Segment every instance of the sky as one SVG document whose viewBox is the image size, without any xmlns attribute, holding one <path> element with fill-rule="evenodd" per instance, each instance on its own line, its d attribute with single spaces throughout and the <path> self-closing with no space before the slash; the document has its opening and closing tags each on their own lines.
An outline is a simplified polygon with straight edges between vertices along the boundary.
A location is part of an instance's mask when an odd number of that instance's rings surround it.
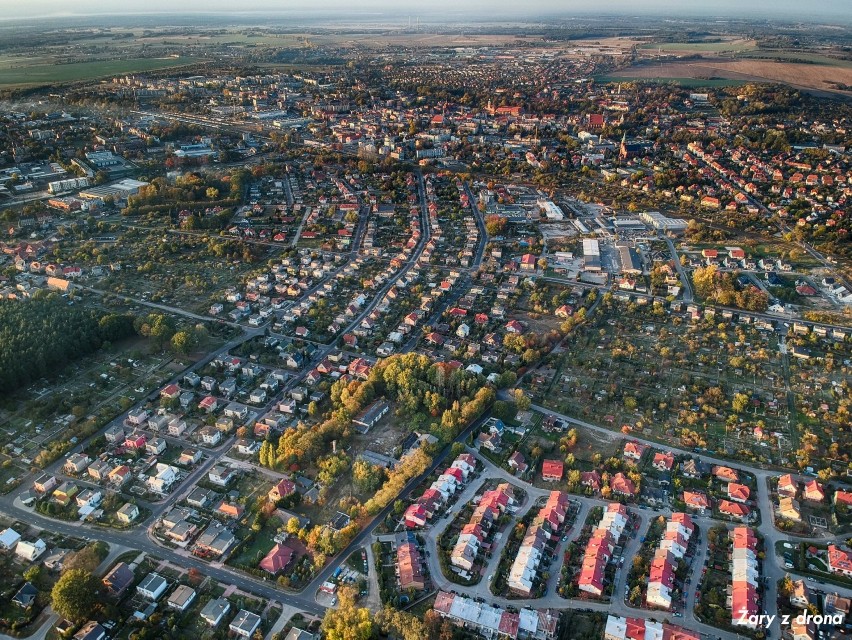
<svg viewBox="0 0 852 640">
<path fill-rule="evenodd" d="M 135 2 L 124 0 L 31 0 L 24 2 L 0 0 L 1 14 L 7 18 L 25 18 L 52 17 L 59 15 L 216 12 L 220 13 L 269 11 L 284 12 L 321 11 L 355 13 L 383 13 L 389 18 L 407 12 L 425 17 L 428 11 L 436 15 L 454 16 L 469 15 L 474 17 L 481 12 L 483 16 L 512 15 L 534 21 L 540 14 L 561 15 L 600 13 L 622 13 L 626 15 L 697 16 L 744 17 L 789 20 L 798 18 L 804 21 L 824 20 L 852 24 L 852 0 L 703 0 L 526 0 L 520 3 L 516 0 L 431 0 L 427 4 L 421 0 L 313 0 L 307 3 L 302 0 L 150 0 Z"/>
</svg>

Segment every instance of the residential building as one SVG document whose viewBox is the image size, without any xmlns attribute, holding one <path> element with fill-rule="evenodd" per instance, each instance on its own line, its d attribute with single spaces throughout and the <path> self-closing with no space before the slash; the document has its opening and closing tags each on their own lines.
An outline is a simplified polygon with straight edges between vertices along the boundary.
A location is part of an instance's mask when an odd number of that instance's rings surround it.
<svg viewBox="0 0 852 640">
<path fill-rule="evenodd" d="M 396 540 L 397 566 L 400 590 L 405 591 L 409 589 L 422 590 L 426 588 L 422 558 L 414 534 L 405 532 L 398 535 Z"/>
<path fill-rule="evenodd" d="M 157 601 L 168 587 L 168 581 L 156 572 L 152 572 L 145 577 L 136 588 L 136 592 L 144 598 L 151 601 Z"/>
<path fill-rule="evenodd" d="M 121 522 L 125 524 L 131 524 L 139 515 L 139 509 L 135 504 L 125 503 L 116 513 L 116 518 Z"/>
<path fill-rule="evenodd" d="M 836 544 L 829 544 L 827 550 L 827 565 L 830 572 L 842 575 L 852 579 L 852 553 L 847 549 L 842 548 Z"/>
<path fill-rule="evenodd" d="M 733 542 L 731 561 L 732 581 L 731 585 L 730 606 L 732 614 L 732 625 L 756 628 L 757 615 L 759 611 L 757 589 L 759 579 L 757 553 L 757 540 L 752 530 L 747 527 L 739 526 L 734 528 L 730 535 Z"/>
<path fill-rule="evenodd" d="M 259 563 L 259 567 L 271 574 L 275 575 L 285 570 L 294 557 L 294 550 L 290 547 L 282 543 L 277 543 Z"/>
<path fill-rule="evenodd" d="M 238 612 L 237 616 L 233 619 L 229 625 L 229 630 L 239 636 L 243 637 L 250 638 L 261 624 L 261 619 L 258 615 L 243 609 Z"/>
<path fill-rule="evenodd" d="M 179 585 L 169 596 L 166 602 L 169 607 L 178 611 L 183 612 L 190 606 L 195 599 L 196 593 L 194 589 L 186 585 Z"/>
<path fill-rule="evenodd" d="M 109 594 L 116 597 L 121 596 L 133 583 L 135 579 L 134 573 L 125 562 L 119 562 L 104 576 L 103 583 Z"/>
<path fill-rule="evenodd" d="M 200 617 L 211 627 L 217 627 L 228 613 L 230 610 L 230 604 L 227 599 L 220 597 L 209 601 L 200 612 Z"/>
<path fill-rule="evenodd" d="M 33 562 L 43 555 L 47 549 L 46 543 L 40 539 L 33 541 L 20 540 L 15 547 L 15 555 L 20 558 L 29 562 Z"/>
</svg>

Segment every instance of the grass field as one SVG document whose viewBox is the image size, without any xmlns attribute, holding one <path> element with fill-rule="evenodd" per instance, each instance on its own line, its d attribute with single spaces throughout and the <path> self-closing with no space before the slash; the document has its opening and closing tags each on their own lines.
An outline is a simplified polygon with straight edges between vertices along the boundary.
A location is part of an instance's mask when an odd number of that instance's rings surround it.
<svg viewBox="0 0 852 640">
<path fill-rule="evenodd" d="M 48 64 L 38 64 L 26 66 L 0 68 L 0 87 L 20 87 L 91 80 L 118 74 L 135 73 L 186 66 L 199 62 L 198 58 L 133 58 L 135 59 L 106 60 L 58 65 Z"/>
<path fill-rule="evenodd" d="M 739 59 L 769 60 L 810 63 L 816 65 L 824 65 L 848 69 L 852 67 L 852 61 L 834 58 L 816 53 L 775 50 L 756 50 L 740 53 L 742 54 L 735 56 Z"/>
<path fill-rule="evenodd" d="M 618 76 L 599 76 L 594 79 L 598 82 L 636 82 L 659 83 L 675 83 L 683 87 L 689 88 L 706 87 L 716 88 L 734 86 L 740 86 L 748 83 L 742 80 L 734 80 L 721 78 L 705 79 L 696 78 L 654 77 L 644 77 L 640 78 L 636 77 Z"/>
<path fill-rule="evenodd" d="M 705 52 L 713 52 L 713 53 L 750 50 L 756 48 L 756 43 L 752 40 L 745 40 L 739 39 L 719 42 L 682 42 L 660 43 L 648 43 L 639 48 L 646 50 L 661 50 L 667 52 L 692 52 L 696 53 Z"/>
</svg>

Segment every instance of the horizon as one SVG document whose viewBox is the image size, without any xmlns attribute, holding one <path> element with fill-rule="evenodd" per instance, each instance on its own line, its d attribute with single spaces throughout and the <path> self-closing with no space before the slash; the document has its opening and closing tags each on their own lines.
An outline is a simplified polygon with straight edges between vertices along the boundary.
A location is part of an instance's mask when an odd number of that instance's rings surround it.
<svg viewBox="0 0 852 640">
<path fill-rule="evenodd" d="M 148 10 L 129 9 L 122 3 L 81 0 L 70 11 L 66 3 L 55 0 L 36 0 L 18 8 L 8 7 L 1 21 L 23 21 L 35 23 L 60 19 L 182 17 L 207 15 L 218 20 L 228 16 L 245 16 L 296 17 L 313 21 L 333 16 L 337 19 L 360 17 L 382 18 L 390 21 L 412 16 L 432 24 L 463 20 L 473 23 L 490 23 L 506 20 L 536 22 L 545 19 L 563 20 L 576 17 L 611 16 L 683 19 L 712 18 L 716 20 L 763 20 L 769 22 L 833 22 L 852 25 L 852 4 L 842 0 L 827 0 L 816 7 L 809 7 L 807 15 L 802 17 L 802 5 L 794 0 L 758 0 L 745 6 L 735 0 L 713 0 L 699 5 L 686 5 L 678 0 L 649 0 L 640 4 L 627 0 L 574 0 L 567 4 L 550 0 L 535 0 L 521 8 L 506 0 L 491 2 L 476 0 L 465 2 L 463 7 L 447 0 L 432 3 L 427 11 L 411 2 L 390 4 L 382 0 L 362 3 L 356 8 L 336 0 L 322 0 L 309 8 L 281 6 L 268 0 L 250 0 L 236 9 L 226 0 L 187 0 L 178 11 L 173 9 L 173 4 L 164 0 L 153 0 L 147 3 Z"/>
</svg>

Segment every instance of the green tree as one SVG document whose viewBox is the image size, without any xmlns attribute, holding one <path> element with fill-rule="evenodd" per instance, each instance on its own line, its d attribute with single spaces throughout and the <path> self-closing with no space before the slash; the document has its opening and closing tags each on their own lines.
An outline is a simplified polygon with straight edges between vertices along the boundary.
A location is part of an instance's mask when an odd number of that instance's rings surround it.
<svg viewBox="0 0 852 640">
<path fill-rule="evenodd" d="M 41 574 L 41 566 L 38 564 L 34 564 L 27 569 L 23 574 L 23 578 L 29 582 L 33 583 L 37 581 Z"/>
<path fill-rule="evenodd" d="M 182 329 L 174 334 L 171 339 L 171 347 L 176 353 L 185 354 L 191 350 L 193 346 L 192 334 Z"/>
<path fill-rule="evenodd" d="M 51 606 L 58 614 L 75 622 L 80 622 L 88 619 L 101 599 L 101 582 L 90 572 L 83 569 L 72 569 L 65 572 L 59 579 L 51 591 Z"/>
<path fill-rule="evenodd" d="M 362 459 L 358 459 L 353 463 L 352 470 L 353 481 L 356 487 L 361 491 L 365 493 L 372 493 L 380 486 L 384 478 L 384 472 L 381 466 L 372 464 Z"/>
</svg>

